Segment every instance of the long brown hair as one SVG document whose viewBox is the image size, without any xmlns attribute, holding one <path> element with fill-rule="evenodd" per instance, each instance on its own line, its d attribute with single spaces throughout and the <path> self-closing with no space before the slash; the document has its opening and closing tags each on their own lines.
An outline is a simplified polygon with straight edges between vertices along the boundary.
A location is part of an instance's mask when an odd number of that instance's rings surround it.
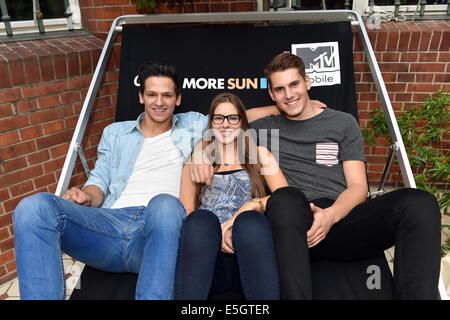
<svg viewBox="0 0 450 320">
<path fill-rule="evenodd" d="M 261 171 L 261 163 L 258 155 L 253 159 L 257 161 L 250 161 L 250 150 L 255 150 L 257 153 L 256 144 L 251 135 L 246 134 L 242 140 L 244 143 L 244 159 L 239 159 L 243 169 L 249 174 L 251 185 L 251 194 L 252 198 L 258 197 L 262 197 L 268 194 L 266 184 L 260 173 Z M 249 125 L 245 107 L 239 97 L 231 93 L 226 92 L 217 95 L 213 100 L 210 106 L 207 129 L 212 129 L 212 119 L 215 111 L 220 103 L 228 102 L 234 105 L 241 119 L 241 132 L 247 132 Z M 195 203 L 195 208 L 199 207 L 201 203 L 201 194 L 206 184 L 197 184 Z M 213 162 L 213 166 L 216 172 L 220 166 L 217 162 Z M 214 137 L 212 137 L 208 145 L 204 146 L 205 149 L 215 141 Z M 214 149 L 210 154 L 214 157 Z"/>
</svg>

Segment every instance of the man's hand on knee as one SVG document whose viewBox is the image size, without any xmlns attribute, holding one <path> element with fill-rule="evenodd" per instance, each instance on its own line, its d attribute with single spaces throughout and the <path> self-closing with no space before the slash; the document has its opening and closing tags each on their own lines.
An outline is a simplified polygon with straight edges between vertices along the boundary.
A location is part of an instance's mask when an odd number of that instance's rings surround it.
<svg viewBox="0 0 450 320">
<path fill-rule="evenodd" d="M 76 187 L 73 187 L 66 191 L 66 193 L 61 197 L 64 199 L 80 204 L 80 205 L 91 206 L 92 202 L 90 196 L 85 192 Z"/>
</svg>

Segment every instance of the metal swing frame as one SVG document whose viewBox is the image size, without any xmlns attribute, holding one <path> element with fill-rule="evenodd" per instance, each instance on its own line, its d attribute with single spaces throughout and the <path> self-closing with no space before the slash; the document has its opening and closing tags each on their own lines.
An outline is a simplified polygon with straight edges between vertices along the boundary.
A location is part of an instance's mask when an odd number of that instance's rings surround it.
<svg viewBox="0 0 450 320">
<path fill-rule="evenodd" d="M 292 22 L 305 23 L 320 22 L 324 23 L 329 22 L 348 21 L 357 29 L 378 93 L 387 123 L 392 141 L 391 152 L 386 163 L 378 191 L 371 194 L 375 196 L 383 193 L 383 189 L 391 163 L 396 155 L 405 187 L 417 188 L 406 151 L 384 81 L 365 27 L 362 18 L 357 12 L 350 10 L 315 10 L 311 11 L 281 11 L 218 13 L 177 14 L 145 15 L 127 15 L 118 17 L 113 21 L 104 46 L 100 56 L 81 111 L 55 193 L 60 196 L 67 190 L 77 157 L 79 155 L 86 173 L 90 174 L 82 149 L 81 144 L 91 111 L 111 54 L 113 46 L 117 36 L 122 30 L 122 25 L 169 24 L 212 23 L 234 23 L 238 22 L 259 23 L 269 22 L 271 23 Z M 439 285 L 441 299 L 448 299 L 441 277 Z"/>
</svg>

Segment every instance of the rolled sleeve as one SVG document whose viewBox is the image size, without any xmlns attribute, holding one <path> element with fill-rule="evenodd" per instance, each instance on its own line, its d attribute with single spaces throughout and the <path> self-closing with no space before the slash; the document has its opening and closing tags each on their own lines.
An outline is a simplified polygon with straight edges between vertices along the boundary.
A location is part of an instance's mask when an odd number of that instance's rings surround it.
<svg viewBox="0 0 450 320">
<path fill-rule="evenodd" d="M 93 170 L 91 171 L 88 179 L 84 186 L 85 187 L 89 185 L 94 185 L 100 188 L 104 195 L 106 195 L 110 184 L 111 172 L 110 168 L 110 164 L 112 149 L 111 137 L 108 131 L 108 126 L 102 135 L 101 139 L 99 143 L 97 152 L 98 158 L 96 162 Z"/>
</svg>

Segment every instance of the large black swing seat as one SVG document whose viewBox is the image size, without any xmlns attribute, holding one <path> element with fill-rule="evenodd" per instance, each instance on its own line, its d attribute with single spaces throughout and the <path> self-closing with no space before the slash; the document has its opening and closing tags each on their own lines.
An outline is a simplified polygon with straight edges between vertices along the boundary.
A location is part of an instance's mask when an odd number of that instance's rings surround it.
<svg viewBox="0 0 450 320">
<path fill-rule="evenodd" d="M 137 100 L 137 87 L 131 86 L 138 66 L 149 59 L 162 60 L 177 67 L 180 78 L 190 79 L 199 74 L 205 74 L 212 70 L 217 79 L 219 75 L 244 78 L 261 79 L 263 68 L 274 55 L 286 50 L 294 50 L 291 44 L 338 43 L 332 50 L 339 50 L 339 61 L 335 60 L 333 66 L 340 74 L 340 83 L 326 87 L 313 87 L 310 92 L 311 97 L 322 101 L 329 106 L 353 114 L 358 120 L 353 68 L 353 49 L 352 30 L 356 29 L 362 43 L 387 121 L 393 143 L 391 155 L 388 160 L 378 193 L 382 193 L 385 178 L 394 154 L 397 158 L 405 186 L 415 188 L 415 183 L 405 149 L 381 73 L 361 17 L 358 13 L 348 10 L 297 11 L 153 15 L 129 15 L 116 18 L 111 27 L 92 79 L 69 149 L 55 194 L 62 195 L 67 189 L 78 154 L 88 175 L 89 170 L 81 147 L 81 143 L 95 99 L 108 63 L 116 37 L 122 32 L 121 56 L 116 121 L 136 119 L 142 109 Z M 327 260 L 312 262 L 312 277 L 313 299 L 392 299 L 394 295 L 393 278 L 384 254 L 381 252 L 369 259 L 351 262 L 338 262 Z M 80 281 L 70 299 L 101 300 L 133 300 L 138 275 L 130 273 L 111 273 L 98 270 L 86 265 L 80 277 Z M 217 90 L 205 90 L 201 93 L 193 87 L 183 90 L 182 112 L 194 110 L 206 114 L 211 100 Z M 247 106 L 261 106 L 271 104 L 266 90 L 255 90 L 251 89 L 240 95 Z M 243 299 L 242 294 L 237 292 L 225 292 L 209 297 L 213 299 Z M 372 281 L 373 273 L 377 273 L 377 281 Z M 239 58 L 241 65 L 232 59 Z"/>
</svg>

